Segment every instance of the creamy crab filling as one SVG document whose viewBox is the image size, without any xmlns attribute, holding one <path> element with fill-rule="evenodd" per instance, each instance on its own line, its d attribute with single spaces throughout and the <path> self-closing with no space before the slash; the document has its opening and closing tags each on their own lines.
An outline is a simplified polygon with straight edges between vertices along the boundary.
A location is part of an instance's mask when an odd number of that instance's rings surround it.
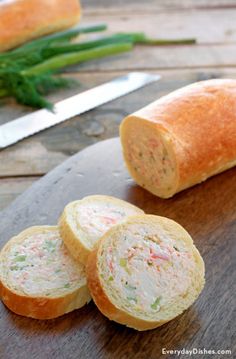
<svg viewBox="0 0 236 359">
<path fill-rule="evenodd" d="M 100 274 L 105 286 L 115 300 L 120 301 L 122 297 L 121 306 L 128 310 L 133 310 L 148 313 L 151 315 L 157 312 L 162 308 L 167 308 L 178 297 L 184 297 L 188 294 L 188 290 L 191 285 L 192 274 L 195 269 L 195 264 L 192 253 L 183 245 L 171 240 L 165 235 L 157 235 L 155 232 L 148 230 L 144 234 L 140 234 L 138 226 L 133 233 L 127 232 L 120 238 L 116 238 L 113 242 L 102 254 L 104 261 L 101 260 L 101 267 Z"/>
<path fill-rule="evenodd" d="M 134 126 L 129 129 L 129 137 L 127 138 L 126 151 L 126 157 L 127 161 L 136 175 L 136 177 L 140 179 L 142 186 L 164 188 L 170 191 L 172 189 L 175 175 L 175 165 L 168 149 L 167 144 L 168 140 L 161 136 L 151 128 L 147 126 Z"/>
<path fill-rule="evenodd" d="M 89 236 L 91 244 L 92 245 L 104 234 L 113 226 L 117 224 L 122 222 L 126 217 L 137 214 L 137 212 L 134 208 L 130 207 L 125 207 L 121 205 L 120 206 L 113 203 L 106 202 L 95 202 L 81 204 L 77 206 L 76 213 L 76 219 L 81 229 L 85 231 Z"/>
<path fill-rule="evenodd" d="M 3 267 L 3 271 L 7 278 L 7 282 L 11 284 L 15 290 L 22 292 L 28 295 L 34 295 L 39 294 L 49 296 L 55 293 L 59 295 L 66 291 L 75 289 L 84 281 L 85 285 L 85 274 L 84 267 L 74 261 L 69 254 L 60 237 L 58 232 L 44 232 L 28 236 L 23 242 L 17 243 L 10 249 Z"/>
</svg>

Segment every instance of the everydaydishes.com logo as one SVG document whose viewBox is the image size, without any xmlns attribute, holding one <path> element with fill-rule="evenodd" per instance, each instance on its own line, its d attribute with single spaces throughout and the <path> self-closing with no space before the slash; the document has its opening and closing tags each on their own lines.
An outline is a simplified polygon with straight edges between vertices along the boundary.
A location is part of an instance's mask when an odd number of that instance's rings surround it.
<svg viewBox="0 0 236 359">
<path fill-rule="evenodd" d="M 199 348 L 187 349 L 185 348 L 177 350 L 176 349 L 174 350 L 170 349 L 162 348 L 162 354 L 167 355 L 179 355 L 177 356 L 184 355 L 190 355 L 188 356 L 202 354 L 207 355 L 205 354 L 212 355 L 231 355 L 231 351 L 230 349 L 222 350 L 218 350 L 210 349 L 202 348 L 204 349 Z"/>
</svg>

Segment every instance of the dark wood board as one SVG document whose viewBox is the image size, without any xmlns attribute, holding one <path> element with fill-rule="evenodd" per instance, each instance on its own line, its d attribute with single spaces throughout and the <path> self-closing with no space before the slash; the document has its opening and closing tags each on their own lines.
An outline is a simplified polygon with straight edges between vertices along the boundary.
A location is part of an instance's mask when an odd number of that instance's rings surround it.
<svg viewBox="0 0 236 359">
<path fill-rule="evenodd" d="M 205 261 L 206 267 L 206 284 L 203 292 L 195 304 L 183 314 L 174 320 L 155 330 L 144 332 L 137 332 L 110 321 L 101 314 L 92 302 L 83 308 L 60 318 L 49 321 L 39 321 L 14 315 L 0 303 L 0 359 L 54 359 L 87 359 L 111 358 L 124 359 L 156 359 L 162 357 L 162 348 L 173 349 L 183 349 L 203 348 L 215 350 L 232 349 L 231 358 L 235 352 L 235 295 L 236 291 L 235 280 L 236 268 L 235 264 L 236 250 L 235 240 L 236 226 L 236 170 L 232 169 L 210 179 L 204 183 L 176 195 L 173 199 L 163 200 L 153 196 L 133 183 L 124 166 L 119 139 L 111 139 L 96 144 L 75 155 L 37 182 L 13 202 L 7 209 L 0 213 L 0 245 L 2 246 L 11 236 L 32 225 L 43 224 L 55 224 L 60 213 L 68 202 L 92 194 L 105 194 L 119 197 L 138 205 L 148 213 L 166 216 L 175 220 L 185 227 L 191 234 Z M 163 358 L 178 358 L 176 354 L 163 356 Z M 199 353 L 196 358 L 208 357 Z M 216 358 L 227 357 L 218 354 Z"/>
</svg>

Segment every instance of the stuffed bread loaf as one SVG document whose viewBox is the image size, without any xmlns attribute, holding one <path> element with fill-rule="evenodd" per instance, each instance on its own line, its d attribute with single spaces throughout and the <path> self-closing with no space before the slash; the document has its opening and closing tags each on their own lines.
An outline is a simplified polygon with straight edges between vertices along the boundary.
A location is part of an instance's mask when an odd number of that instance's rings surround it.
<svg viewBox="0 0 236 359">
<path fill-rule="evenodd" d="M 65 208 L 58 224 L 61 236 L 65 244 L 74 258 L 84 264 L 86 264 L 88 255 L 92 250 L 95 244 L 105 233 L 108 230 L 113 226 L 125 220 L 129 216 L 145 213 L 141 209 L 127 202 L 114 197 L 102 195 L 91 195 L 80 200 L 69 203 Z"/>
<path fill-rule="evenodd" d="M 0 51 L 8 50 L 35 38 L 61 30 L 65 29 L 74 25 L 77 23 L 80 17 L 80 7 L 79 0 L 2 0 L 0 2 Z"/>
<path fill-rule="evenodd" d="M 14 312 L 21 315 L 38 319 L 49 319 L 57 317 L 81 307 L 90 301 L 90 295 L 86 283 L 85 269 L 83 265 L 75 262 L 68 252 L 60 237 L 57 227 L 47 226 L 36 226 L 26 229 L 17 236 L 12 238 L 3 248 L 0 253 L 0 297 L 6 306 Z"/>
<path fill-rule="evenodd" d="M 138 184 L 159 197 L 168 198 L 180 191 L 203 181 L 209 177 L 233 167 L 236 163 L 236 80 L 226 79 L 215 79 L 196 83 L 180 89 L 163 97 L 124 119 L 120 128 L 120 134 L 125 162 L 131 175 Z"/>
<path fill-rule="evenodd" d="M 189 307 L 199 295 L 204 285 L 204 263 L 189 234 L 177 223 L 167 218 L 150 215 L 140 215 L 129 218 L 125 223 L 117 225 L 108 231 L 97 244 L 93 252 L 89 255 L 86 270 L 89 290 L 95 303 L 102 313 L 110 319 L 138 330 L 153 329 L 173 319 Z"/>
</svg>

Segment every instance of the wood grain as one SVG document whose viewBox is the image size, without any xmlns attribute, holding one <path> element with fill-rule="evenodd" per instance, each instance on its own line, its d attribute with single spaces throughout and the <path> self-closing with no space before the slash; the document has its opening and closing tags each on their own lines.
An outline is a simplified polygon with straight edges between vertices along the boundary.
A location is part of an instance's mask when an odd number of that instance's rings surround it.
<svg viewBox="0 0 236 359">
<path fill-rule="evenodd" d="M 9 204 L 20 194 L 33 184 L 32 183 L 38 179 L 38 177 L 17 177 L 13 178 L 9 177 L 11 178 L 0 178 L 0 211 L 2 210 Z"/>
<path fill-rule="evenodd" d="M 164 38 L 182 38 L 191 37 L 197 39 L 198 44 L 206 44 L 210 45 L 217 44 L 224 44 L 235 43 L 236 37 L 236 25 L 234 20 L 236 15 L 236 5 L 234 9 L 230 8 L 219 9 L 215 8 L 208 11 L 205 9 L 192 9 L 160 10 L 157 6 L 150 9 L 150 1 L 146 6 L 143 4 L 140 10 L 124 6 L 124 8 L 111 8 L 112 13 L 105 11 L 93 11 L 89 8 L 85 8 L 85 12 L 81 23 L 94 23 L 95 21 L 101 23 L 106 23 L 108 27 L 108 32 L 118 32 L 122 31 L 131 32 L 144 31 L 149 37 Z M 130 1 L 125 3 L 129 5 Z M 171 51 L 170 47 L 167 51 Z"/>
<path fill-rule="evenodd" d="M 174 219 L 186 228 L 193 237 L 204 259 L 206 266 L 206 286 L 198 301 L 181 316 L 160 328 L 148 332 L 140 333 L 109 321 L 100 314 L 93 303 L 79 310 L 52 321 L 37 321 L 15 315 L 10 312 L 1 304 L 0 309 L 0 357 L 6 359 L 50 358 L 126 359 L 163 358 L 170 357 L 161 354 L 162 348 L 173 349 L 192 349 L 197 347 L 216 350 L 223 349 L 231 349 L 233 358 L 235 356 L 235 299 L 236 213 L 236 170 L 232 169 L 210 179 L 202 184 L 180 193 L 172 199 L 163 200 L 153 196 L 133 183 L 125 169 L 118 139 L 111 139 L 92 146 L 72 157 L 35 184 L 15 201 L 4 211 L 0 213 L 0 225 L 1 231 L 0 244 L 2 245 L 12 236 L 28 226 L 36 224 L 54 224 L 66 203 L 90 194 L 104 194 L 117 196 L 143 208 L 148 213 L 162 215 Z M 198 354 L 197 358 L 205 358 L 206 356 Z M 216 357 L 223 358 L 223 354 Z"/>
<path fill-rule="evenodd" d="M 141 70 L 146 69 L 150 70 L 161 69 L 174 69 L 179 68 L 181 69 L 203 67 L 220 67 L 235 66 L 235 52 L 236 46 L 235 44 L 205 45 L 197 44 L 199 45 L 179 46 L 163 46 L 159 47 L 143 46 L 137 46 L 130 52 L 104 59 L 96 60 L 76 66 L 71 67 L 72 71 L 97 71 L 132 70 Z"/>
<path fill-rule="evenodd" d="M 82 4 L 84 8 L 88 8 L 90 12 L 94 9 L 95 11 L 101 10 L 112 11 L 117 12 L 118 8 L 120 10 L 121 8 L 125 10 L 129 9 L 136 10 L 141 8 L 145 8 L 151 12 L 155 9 L 162 10 L 173 10 L 180 9 L 178 10 L 200 9 L 205 8 L 203 9 L 209 10 L 217 8 L 223 9 L 228 8 L 236 8 L 235 0 L 181 0 L 182 1 L 176 0 L 149 0 L 144 2 L 143 0 L 128 0 L 130 1 L 122 0 L 118 0 L 114 1 L 108 0 L 81 0 Z"/>
</svg>

